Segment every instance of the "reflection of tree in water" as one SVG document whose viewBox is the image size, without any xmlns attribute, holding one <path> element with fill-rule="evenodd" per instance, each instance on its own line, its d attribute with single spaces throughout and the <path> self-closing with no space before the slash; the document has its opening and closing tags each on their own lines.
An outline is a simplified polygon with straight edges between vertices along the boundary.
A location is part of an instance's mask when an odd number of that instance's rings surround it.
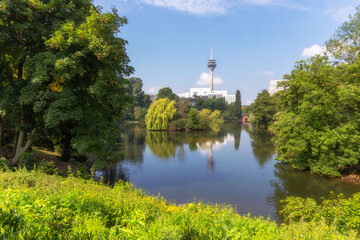
<svg viewBox="0 0 360 240">
<path fill-rule="evenodd" d="M 122 167 L 121 163 L 117 163 L 115 167 L 109 168 L 102 171 L 101 170 L 101 175 L 103 178 L 104 183 L 113 186 L 119 179 L 123 181 L 129 181 L 130 177 L 129 176 L 124 170 Z"/>
<path fill-rule="evenodd" d="M 267 196 L 267 200 L 271 205 L 275 206 L 278 212 L 282 209 L 283 205 L 279 201 L 291 196 L 306 198 L 312 198 L 319 202 L 323 197 L 327 198 L 331 190 L 337 194 L 343 193 L 345 196 L 349 196 L 355 192 L 355 191 L 360 189 L 360 187 L 355 186 L 341 182 L 340 181 L 314 175 L 309 172 L 302 172 L 298 170 L 293 168 L 287 164 L 277 163 L 274 170 L 274 174 L 277 179 L 270 182 L 274 192 Z M 277 215 L 278 220 L 282 220 L 281 216 Z"/>
<path fill-rule="evenodd" d="M 251 139 L 252 139 L 251 144 L 253 153 L 259 165 L 259 166 L 263 166 L 267 161 L 271 160 L 274 153 L 275 147 L 271 140 L 273 136 L 270 132 L 264 131 L 258 132 L 260 131 L 253 131 L 248 125 L 245 129 L 248 133 Z"/>
<path fill-rule="evenodd" d="M 136 163 L 141 163 L 143 160 L 143 153 L 145 149 L 145 145 L 146 131 L 138 125 L 132 125 L 127 128 L 126 132 L 122 135 L 122 139 L 123 141 L 119 150 L 123 157 L 127 160 L 131 160 L 131 162 Z"/>
<path fill-rule="evenodd" d="M 158 131 L 148 131 L 146 135 L 146 144 L 153 154 L 162 159 L 167 159 L 175 156 L 176 148 L 174 142 L 170 140 L 168 132 Z"/>
</svg>

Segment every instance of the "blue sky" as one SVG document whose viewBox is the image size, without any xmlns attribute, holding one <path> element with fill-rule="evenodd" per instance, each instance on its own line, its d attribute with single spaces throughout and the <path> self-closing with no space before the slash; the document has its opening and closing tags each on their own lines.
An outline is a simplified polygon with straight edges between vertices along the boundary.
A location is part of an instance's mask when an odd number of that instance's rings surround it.
<svg viewBox="0 0 360 240">
<path fill-rule="evenodd" d="M 207 62 L 210 57 L 211 48 L 214 48 L 214 58 L 217 62 L 217 66 L 214 72 L 216 79 L 214 88 L 218 90 L 228 90 L 229 94 L 234 94 L 237 88 L 241 91 L 243 105 L 250 103 L 262 89 L 267 89 L 269 79 L 280 78 L 292 70 L 295 62 L 320 52 L 325 41 L 329 39 L 340 25 L 347 19 L 348 15 L 355 12 L 355 7 L 360 4 L 359 0 L 222 0 L 94 0 L 94 4 L 103 7 L 104 11 L 109 11 L 113 6 L 119 10 L 119 14 L 128 18 L 128 24 L 123 27 L 119 36 L 128 41 L 127 52 L 131 60 L 131 64 L 135 69 L 134 76 L 142 78 L 145 92 L 151 93 L 158 87 L 170 86 L 176 94 L 188 91 L 192 87 L 208 87 L 209 73 Z"/>
</svg>

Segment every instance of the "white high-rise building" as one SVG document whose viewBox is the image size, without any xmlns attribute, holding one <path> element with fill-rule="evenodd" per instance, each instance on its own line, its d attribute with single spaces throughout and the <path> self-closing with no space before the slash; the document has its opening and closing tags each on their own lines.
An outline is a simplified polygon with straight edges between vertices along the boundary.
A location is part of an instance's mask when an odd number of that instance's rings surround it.
<svg viewBox="0 0 360 240">
<path fill-rule="evenodd" d="M 279 83 L 283 81 L 287 81 L 283 79 L 272 79 L 274 80 L 269 80 L 269 88 L 268 93 L 269 91 L 270 95 L 272 95 L 277 92 L 281 90 L 284 90 L 284 87 L 279 87 L 278 84 Z"/>
</svg>

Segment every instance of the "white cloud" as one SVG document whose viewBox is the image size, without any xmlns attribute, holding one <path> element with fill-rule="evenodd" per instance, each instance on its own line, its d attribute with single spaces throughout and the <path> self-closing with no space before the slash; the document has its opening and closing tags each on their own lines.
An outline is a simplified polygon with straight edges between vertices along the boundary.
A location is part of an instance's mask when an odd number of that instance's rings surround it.
<svg viewBox="0 0 360 240">
<path fill-rule="evenodd" d="M 344 21 L 348 20 L 349 15 L 354 13 L 356 9 L 352 6 L 344 6 L 342 7 L 338 7 L 330 8 L 325 11 L 325 15 L 327 15 L 335 19 L 340 22 L 344 22 Z"/>
<path fill-rule="evenodd" d="M 231 9 L 235 7 L 239 7 L 242 5 L 255 5 L 259 6 L 276 5 L 290 8 L 301 9 L 306 9 L 302 5 L 295 2 L 291 0 L 138 0 L 145 4 L 154 6 L 167 8 L 189 13 L 196 15 L 206 15 L 219 14 L 217 15 L 225 14 Z"/>
<path fill-rule="evenodd" d="M 302 53 L 302 57 L 312 57 L 319 54 L 322 55 L 326 52 L 326 48 L 322 46 L 320 46 L 316 44 L 308 48 L 305 48 Z"/>
<path fill-rule="evenodd" d="M 204 72 L 200 75 L 200 79 L 196 82 L 196 85 L 201 86 L 208 86 L 209 88 L 210 84 L 211 77 L 209 73 Z M 217 84 L 223 84 L 223 80 L 220 77 L 214 76 L 214 85 Z"/>
<path fill-rule="evenodd" d="M 143 3 L 159 7 L 163 7 L 173 9 L 180 11 L 186 12 L 197 15 L 216 14 L 222 14 L 226 13 L 229 8 L 232 1 L 226 0 L 142 0 Z"/>
</svg>

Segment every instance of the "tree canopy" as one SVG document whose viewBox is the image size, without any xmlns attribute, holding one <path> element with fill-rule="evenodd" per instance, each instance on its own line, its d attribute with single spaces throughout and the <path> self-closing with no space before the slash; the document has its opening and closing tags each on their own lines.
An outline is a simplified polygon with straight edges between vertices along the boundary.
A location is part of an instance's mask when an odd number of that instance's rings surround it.
<svg viewBox="0 0 360 240">
<path fill-rule="evenodd" d="M 175 105 L 175 101 L 174 100 L 170 101 L 170 100 L 166 98 L 162 98 L 152 103 L 145 117 L 146 128 L 149 130 L 165 130 L 168 128 L 168 124 L 169 122 L 173 117 L 176 111 Z"/>
<path fill-rule="evenodd" d="M 331 62 L 328 57 L 317 56 L 305 61 L 298 62 L 290 74 L 284 77 L 290 81 L 285 81 L 286 89 L 280 93 L 279 100 L 280 111 L 277 115 L 273 128 L 276 134 L 274 139 L 277 147 L 278 159 L 290 163 L 295 167 L 301 169 L 309 169 L 313 172 L 328 175 L 338 175 L 345 169 L 359 165 L 360 157 L 360 50 L 360 10 L 358 6 L 357 13 L 341 26 L 334 36 L 327 43 L 327 50 L 342 62 Z"/>
<path fill-rule="evenodd" d="M 165 87 L 160 89 L 156 96 L 156 100 L 158 100 L 164 98 L 168 98 L 169 100 L 173 100 L 177 101 L 179 99 L 177 95 L 174 93 L 173 92 L 171 88 L 169 87 Z"/>
<path fill-rule="evenodd" d="M 125 77 L 132 73 L 133 69 L 129 66 L 129 59 L 125 50 L 126 41 L 117 37 L 120 27 L 127 23 L 127 18 L 119 16 L 115 10 L 108 13 L 102 13 L 100 9 L 93 6 L 90 0 L 74 1 L 55 0 L 51 1 L 27 0 L 17 1 L 1 0 L 0 16 L 0 81 L 0 109 L 3 113 L 1 121 L 7 135 L 4 141 L 9 145 L 12 141 L 15 155 L 13 164 L 19 155 L 30 147 L 40 131 L 53 138 L 54 143 L 62 145 L 63 150 L 69 151 L 71 147 L 82 153 L 93 153 L 102 158 L 109 147 L 118 137 L 118 125 L 116 120 L 122 111 L 130 101 L 125 86 L 126 81 Z"/>
<path fill-rule="evenodd" d="M 270 94 L 265 90 L 262 91 L 262 92 L 257 95 L 257 97 L 254 102 L 251 106 L 251 110 L 252 118 L 251 123 L 255 128 L 256 130 L 263 129 L 267 129 L 272 123 L 274 114 L 276 113 L 276 101 L 274 97 L 270 96 Z"/>
</svg>

